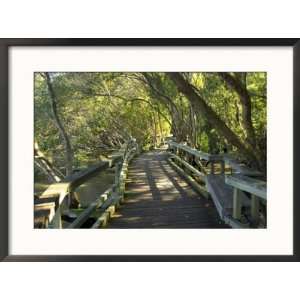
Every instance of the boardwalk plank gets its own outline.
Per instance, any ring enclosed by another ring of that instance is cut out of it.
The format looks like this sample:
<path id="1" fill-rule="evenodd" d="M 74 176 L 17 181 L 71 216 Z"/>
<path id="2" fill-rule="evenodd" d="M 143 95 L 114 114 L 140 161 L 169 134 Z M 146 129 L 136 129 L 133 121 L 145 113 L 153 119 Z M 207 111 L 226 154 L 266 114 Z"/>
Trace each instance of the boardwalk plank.
<path id="1" fill-rule="evenodd" d="M 187 182 L 177 174 L 171 166 L 167 162 L 167 153 L 158 151 L 153 151 L 143 154 L 134 160 L 129 168 L 129 174 L 126 189 L 125 202 L 109 222 L 107 228 L 229 228 L 220 219 L 213 202 L 200 195 L 189 186 Z"/>

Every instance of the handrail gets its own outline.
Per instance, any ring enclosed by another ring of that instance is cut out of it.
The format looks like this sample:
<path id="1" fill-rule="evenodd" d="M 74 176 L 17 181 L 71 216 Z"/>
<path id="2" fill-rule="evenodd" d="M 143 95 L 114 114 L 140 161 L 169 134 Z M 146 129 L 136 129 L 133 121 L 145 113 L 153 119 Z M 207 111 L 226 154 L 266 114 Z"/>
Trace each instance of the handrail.
<path id="1" fill-rule="evenodd" d="M 201 173 L 206 174 L 206 171 L 204 167 L 201 162 L 201 160 L 204 160 L 208 162 L 206 163 L 210 163 L 211 171 L 213 175 L 215 171 L 215 164 L 220 164 L 221 166 L 221 173 L 225 173 L 225 165 L 223 155 L 215 154 L 211 154 L 198 150 L 197 150 L 186 145 L 180 144 L 173 141 L 166 141 L 166 142 L 169 146 L 169 150 L 173 150 L 176 149 L 175 153 L 173 154 L 175 155 L 179 158 L 181 157 L 180 156 L 178 152 L 181 152 L 178 150 L 182 150 L 198 159 L 198 165 L 199 163 L 201 169 Z M 186 168 L 190 169 L 189 167 Z"/>
<path id="2" fill-rule="evenodd" d="M 199 178 L 200 179 L 205 180 L 205 190 L 210 193 L 209 183 L 218 178 L 213 175 L 220 176 L 218 180 L 221 178 L 225 189 L 225 183 L 229 189 L 233 198 L 231 203 L 233 220 L 241 221 L 242 213 L 242 207 L 245 203 L 246 198 L 248 205 L 251 204 L 251 216 L 253 225 L 257 225 L 259 221 L 259 216 L 260 202 L 265 203 L 267 198 L 266 186 L 266 182 L 251 177 L 249 176 L 257 177 L 262 174 L 258 171 L 254 170 L 240 164 L 228 155 L 227 154 L 213 155 L 194 149 L 186 145 L 180 144 L 173 141 L 166 141 L 171 151 L 170 160 L 171 165 L 175 165 L 179 172 L 184 173 L 185 176 L 189 177 L 189 173 L 194 175 L 195 179 Z M 206 166 L 210 163 L 211 167 L 210 173 L 205 171 L 209 171 L 200 161 L 207 161 Z M 220 164 L 221 166 L 217 175 L 215 171 L 215 164 Z M 225 174 L 225 162 L 226 164 L 226 170 L 230 169 L 231 175 Z M 251 199 L 245 197 L 244 192 L 250 193 Z M 222 201 L 218 199 L 214 199 L 215 203 L 221 203 Z M 172 160 L 176 160 L 176 164 Z M 200 186 L 199 182 L 196 183 Z"/>
<path id="3" fill-rule="evenodd" d="M 112 187 L 111 187 L 107 190 L 98 198 L 93 202 L 68 226 L 69 229 L 74 228 L 79 228 L 90 216 L 94 211 L 102 206 L 109 197 L 111 194 L 115 186 L 114 184 Z"/>
<path id="4" fill-rule="evenodd" d="M 221 155 L 210 154 L 202 151 L 197 150 L 188 146 L 171 141 L 166 141 L 167 144 L 171 147 L 173 147 L 184 150 L 184 151 L 189 153 L 201 159 L 208 160 L 208 161 L 219 160 L 223 158 L 223 156 Z"/>
<path id="5" fill-rule="evenodd" d="M 214 163 L 221 163 L 222 169 L 222 173 L 226 172 L 225 171 L 225 164 L 231 169 L 231 173 L 244 175 L 249 176 L 258 177 L 262 175 L 262 173 L 261 172 L 250 168 L 237 162 L 236 160 L 229 155 L 224 153 L 225 154 L 212 154 L 201 151 L 194 148 L 189 147 L 189 146 L 177 143 L 173 141 L 167 141 L 165 142 L 169 145 L 169 149 L 179 149 L 185 151 L 185 152 L 190 154 L 197 158 L 202 159 L 200 160 L 205 160 L 211 163 L 212 173 L 214 172 Z"/>
<path id="6" fill-rule="evenodd" d="M 120 150 L 112 154 L 109 160 L 103 161 L 84 170 L 80 172 L 71 175 L 64 178 L 61 182 L 52 184 L 44 191 L 40 198 L 58 197 L 56 211 L 53 217 L 49 222 L 49 227 L 54 228 L 62 228 L 62 223 L 61 218 L 63 214 L 69 211 L 69 207 L 70 203 L 69 198 L 73 190 L 98 173 L 107 169 L 114 166 L 119 163 L 124 163 L 125 160 L 127 160 L 128 153 L 132 153 L 132 149 L 137 149 L 136 143 L 134 138 L 121 146 Z"/>
<path id="7" fill-rule="evenodd" d="M 182 164 L 193 173 L 197 176 L 201 177 L 202 179 L 205 175 L 205 173 L 198 170 L 194 167 L 190 165 L 190 164 L 183 160 L 178 156 L 174 154 L 172 154 L 171 157 L 178 161 Z"/>
<path id="8" fill-rule="evenodd" d="M 225 180 L 226 184 L 232 186 L 234 190 L 233 197 L 233 217 L 239 220 L 241 216 L 242 202 L 240 196 L 241 191 L 247 192 L 251 194 L 251 217 L 254 224 L 258 223 L 259 219 L 259 213 L 260 201 L 266 203 L 267 197 L 266 182 L 245 176 L 241 175 L 226 175 Z"/>
<path id="9" fill-rule="evenodd" d="M 246 176 L 238 175 L 227 175 L 226 174 L 225 179 L 226 184 L 230 185 L 234 187 L 249 193 L 261 198 L 265 201 L 266 201 L 267 197 L 266 182 L 252 178 Z"/>
<path id="10" fill-rule="evenodd" d="M 125 186 L 125 182 L 127 175 L 127 171 L 128 165 L 130 161 L 133 157 L 137 151 L 137 147 L 136 143 L 132 143 L 134 144 L 128 146 L 127 150 L 124 154 L 123 161 L 115 165 L 116 169 L 115 175 L 115 183 L 108 189 L 97 199 L 88 206 L 67 228 L 79 228 L 90 216 L 97 208 L 101 212 L 97 219 L 91 227 L 92 228 L 98 228 L 106 224 L 108 219 L 115 210 L 118 205 L 122 202 L 124 198 Z"/>

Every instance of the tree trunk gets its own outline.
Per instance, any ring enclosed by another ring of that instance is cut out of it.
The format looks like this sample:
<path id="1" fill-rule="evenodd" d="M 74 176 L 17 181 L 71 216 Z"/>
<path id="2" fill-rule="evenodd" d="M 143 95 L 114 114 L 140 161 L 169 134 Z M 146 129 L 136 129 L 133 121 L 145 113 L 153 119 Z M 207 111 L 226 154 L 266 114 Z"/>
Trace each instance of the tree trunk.
<path id="1" fill-rule="evenodd" d="M 169 78 L 175 83 L 179 91 L 183 93 L 188 99 L 197 111 L 206 119 L 208 123 L 218 131 L 220 135 L 223 135 L 228 141 L 230 143 L 237 147 L 240 152 L 249 159 L 253 162 L 259 167 L 259 159 L 256 155 L 255 150 L 251 144 L 247 143 L 247 141 L 244 145 L 237 135 L 223 122 L 212 108 L 208 106 L 202 97 L 194 91 L 193 87 L 184 79 L 180 73 L 166 73 Z"/>
<path id="2" fill-rule="evenodd" d="M 72 174 L 73 164 L 73 151 L 71 145 L 70 140 L 66 132 L 58 114 L 57 103 L 57 98 L 55 94 L 49 74 L 50 73 L 45 73 L 47 85 L 51 102 L 52 111 L 55 123 L 58 129 L 64 145 L 65 149 L 66 172 L 67 176 L 71 174 Z"/>
<path id="3" fill-rule="evenodd" d="M 252 116 L 251 99 L 246 87 L 246 73 L 239 73 L 235 77 L 228 73 L 221 72 L 219 75 L 225 82 L 228 86 L 238 94 L 242 107 L 242 124 L 245 131 L 246 135 L 247 142 L 253 146 L 253 148 L 256 148 L 256 139 L 252 121 Z"/>
<path id="4" fill-rule="evenodd" d="M 155 113 L 154 111 L 152 116 L 154 131 L 153 139 L 154 147 L 155 150 L 157 147 L 157 127 Z"/>
<path id="5" fill-rule="evenodd" d="M 192 147 L 196 147 L 196 124 L 194 110 L 191 104 L 190 106 L 189 112 L 190 124 L 190 143 Z"/>
<path id="6" fill-rule="evenodd" d="M 159 127 L 160 135 L 160 145 L 164 139 L 162 126 L 161 122 L 161 118 L 159 113 L 157 112 L 158 123 Z"/>
<path id="7" fill-rule="evenodd" d="M 177 140 L 176 141 L 178 142 L 185 141 L 185 134 L 181 134 L 186 130 L 183 130 L 184 127 L 188 126 L 185 122 L 183 118 L 182 113 L 174 102 L 167 94 L 164 89 L 164 85 L 159 77 L 154 78 L 147 73 L 142 73 L 142 74 L 145 79 L 144 83 L 147 84 L 150 89 L 155 96 L 155 98 L 160 100 L 160 104 L 161 102 L 168 110 L 172 118 L 172 128 L 171 132 L 173 133 Z M 160 86 L 156 87 L 156 85 L 157 84 Z"/>

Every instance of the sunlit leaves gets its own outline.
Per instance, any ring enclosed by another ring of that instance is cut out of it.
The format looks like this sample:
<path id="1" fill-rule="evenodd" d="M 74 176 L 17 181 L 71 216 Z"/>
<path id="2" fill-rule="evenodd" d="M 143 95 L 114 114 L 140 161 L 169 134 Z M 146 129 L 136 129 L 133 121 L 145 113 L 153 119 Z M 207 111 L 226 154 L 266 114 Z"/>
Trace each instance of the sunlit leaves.
<path id="1" fill-rule="evenodd" d="M 176 129 L 181 141 L 194 142 L 204 151 L 219 152 L 228 143 L 216 130 L 208 125 L 204 118 L 194 112 L 189 100 L 178 91 L 174 83 L 162 72 L 141 73 L 101 72 L 71 72 L 67 73 L 51 73 L 53 85 L 57 96 L 58 112 L 73 146 L 76 166 L 96 160 L 107 154 L 111 149 L 118 148 L 129 136 L 134 136 L 146 150 L 153 144 L 154 136 L 166 136 L 170 134 L 170 130 Z M 198 93 L 236 135 L 243 141 L 246 136 L 241 121 L 242 108 L 238 95 L 224 83 L 217 73 L 207 72 L 192 73 L 186 72 L 182 74 Z M 44 77 L 36 72 L 34 93 L 35 109 L 35 136 L 42 150 L 59 165 L 63 165 L 63 149 L 58 130 L 53 121 L 47 88 Z M 266 90 L 267 74 L 262 72 L 247 73 L 246 80 L 247 89 L 251 97 L 252 113 L 252 121 L 260 149 L 265 148 L 266 134 Z M 235 73 L 230 74 L 234 76 L 239 76 Z"/>

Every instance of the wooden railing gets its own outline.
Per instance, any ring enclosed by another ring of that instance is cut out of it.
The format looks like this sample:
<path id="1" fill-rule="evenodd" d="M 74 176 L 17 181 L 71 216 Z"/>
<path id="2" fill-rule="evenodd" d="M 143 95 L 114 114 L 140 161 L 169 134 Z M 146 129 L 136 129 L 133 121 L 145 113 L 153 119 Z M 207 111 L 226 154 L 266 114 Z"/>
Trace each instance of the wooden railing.
<path id="1" fill-rule="evenodd" d="M 173 157 L 187 168 L 193 173 L 197 174 L 200 170 L 201 174 L 198 173 L 200 176 L 204 176 L 208 173 L 214 174 L 216 171 L 216 165 L 220 165 L 219 173 L 225 173 L 225 164 L 223 156 L 221 155 L 210 154 L 202 151 L 197 150 L 186 145 L 181 144 L 171 141 L 166 141 L 169 147 L 169 151 L 173 154 Z M 195 166 L 197 166 L 199 170 L 196 169 Z M 208 166 L 210 167 L 208 171 Z"/>
<path id="2" fill-rule="evenodd" d="M 177 143 L 173 141 L 166 141 L 170 155 L 169 162 L 177 172 L 184 176 L 189 183 L 205 197 L 209 197 L 208 190 L 206 184 L 206 178 L 208 174 L 223 173 L 225 172 L 225 167 L 223 157 L 219 155 L 210 154 L 205 152 L 194 149 L 186 145 Z"/>
<path id="3" fill-rule="evenodd" d="M 92 228 L 98 228 L 106 225 L 108 220 L 115 211 L 124 200 L 125 182 L 127 177 L 128 169 L 128 165 L 131 160 L 138 151 L 138 146 L 133 142 L 127 146 L 127 150 L 125 151 L 121 161 L 117 162 L 115 165 L 115 183 L 107 190 L 97 199 L 88 206 L 67 228 L 79 228 L 90 216 L 97 209 L 97 219 L 91 227 Z"/>
<path id="4" fill-rule="evenodd" d="M 180 144 L 173 141 L 167 141 L 170 157 L 169 162 L 178 172 L 185 176 L 191 184 L 205 196 L 210 195 L 214 201 L 221 218 L 233 227 L 239 227 L 256 226 L 259 221 L 259 214 L 260 204 L 266 204 L 266 182 L 252 177 L 260 177 L 262 173 L 252 169 L 238 162 L 226 154 L 214 155 L 194 149 L 186 145 Z M 250 207 L 250 218 L 251 224 L 241 224 L 242 208 L 245 205 Z M 230 199 L 223 199 L 230 196 Z"/>
<path id="5" fill-rule="evenodd" d="M 90 204 L 69 226 L 68 228 L 79 228 L 96 209 L 105 209 L 102 214 L 104 215 L 108 214 L 106 210 L 111 209 L 110 206 L 117 205 L 121 202 L 124 196 L 125 181 L 127 173 L 128 164 L 138 150 L 138 146 L 134 139 L 124 144 L 119 150 L 111 155 L 108 160 L 103 161 L 80 172 L 71 175 L 64 178 L 61 182 L 50 185 L 46 190 L 39 198 L 38 202 L 42 203 L 47 201 L 47 199 L 52 199 L 55 203 L 55 215 L 50 216 L 48 228 L 62 228 L 62 215 L 67 214 L 70 210 L 71 195 L 76 188 L 100 172 L 112 167 L 115 167 L 115 183 L 97 199 Z M 98 224 L 101 221 L 97 220 Z"/>
<path id="6" fill-rule="evenodd" d="M 242 203 L 240 195 L 241 195 L 241 192 L 246 192 L 250 194 L 251 200 L 251 216 L 253 224 L 257 224 L 259 220 L 259 212 L 260 202 L 266 204 L 267 197 L 266 182 L 252 178 L 247 176 L 234 174 L 236 175 L 225 175 L 225 183 L 233 187 L 233 217 L 238 220 L 242 219 L 241 218 Z"/>

